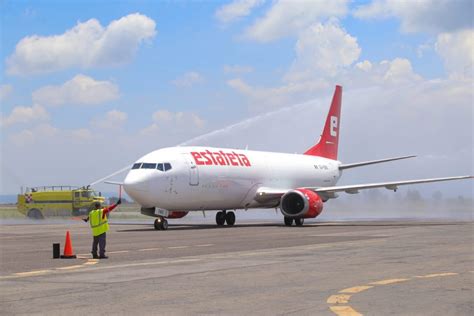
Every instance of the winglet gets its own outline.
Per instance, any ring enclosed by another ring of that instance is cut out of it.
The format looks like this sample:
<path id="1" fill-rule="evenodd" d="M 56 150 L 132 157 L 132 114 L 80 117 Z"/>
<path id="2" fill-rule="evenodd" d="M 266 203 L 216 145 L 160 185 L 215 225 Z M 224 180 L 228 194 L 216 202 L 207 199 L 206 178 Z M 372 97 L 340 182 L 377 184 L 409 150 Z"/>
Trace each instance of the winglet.
<path id="1" fill-rule="evenodd" d="M 314 146 L 307 150 L 304 154 L 323 157 L 335 160 L 337 160 L 338 150 L 338 143 L 340 127 L 342 90 L 342 86 L 336 84 L 336 86 L 331 105 L 326 120 L 322 135 L 318 143 Z"/>

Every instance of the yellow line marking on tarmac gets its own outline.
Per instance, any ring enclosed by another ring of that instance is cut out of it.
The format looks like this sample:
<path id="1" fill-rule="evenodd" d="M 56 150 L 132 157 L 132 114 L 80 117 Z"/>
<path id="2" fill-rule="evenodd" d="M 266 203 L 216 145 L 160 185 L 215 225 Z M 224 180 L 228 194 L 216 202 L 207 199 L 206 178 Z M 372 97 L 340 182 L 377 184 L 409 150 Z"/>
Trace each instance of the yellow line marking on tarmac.
<path id="1" fill-rule="evenodd" d="M 345 294 L 338 294 L 336 295 L 332 295 L 327 299 L 327 303 L 330 304 L 347 304 L 350 299 L 351 295 Z"/>
<path id="2" fill-rule="evenodd" d="M 359 293 L 363 291 L 367 290 L 371 288 L 373 288 L 373 286 L 370 286 L 365 285 L 361 286 L 357 286 L 349 288 L 344 289 L 338 292 L 341 293 Z"/>
<path id="3" fill-rule="evenodd" d="M 83 265 L 75 265 L 71 266 L 61 267 L 56 268 L 56 270 L 68 270 L 75 269 L 83 267 Z"/>
<path id="4" fill-rule="evenodd" d="M 45 274 L 53 271 L 51 270 L 38 270 L 34 271 L 24 272 L 14 273 L 14 275 L 21 277 L 27 276 L 31 276 Z"/>
<path id="5" fill-rule="evenodd" d="M 146 248 L 142 249 L 138 249 L 138 251 L 152 251 L 159 250 L 162 248 Z"/>
<path id="6" fill-rule="evenodd" d="M 80 259 L 88 259 L 92 256 L 88 255 L 77 255 L 77 258 Z"/>
<path id="7" fill-rule="evenodd" d="M 332 246 L 330 245 L 325 244 L 321 245 L 317 245 L 309 246 L 304 247 L 305 250 L 313 250 L 317 249 L 328 248 Z"/>
<path id="8" fill-rule="evenodd" d="M 171 247 L 168 247 L 168 249 L 182 249 L 190 247 L 188 246 L 175 246 Z"/>
<path id="9" fill-rule="evenodd" d="M 415 278 L 429 278 L 440 277 L 449 276 L 458 275 L 458 273 L 441 273 L 437 274 L 431 274 L 420 276 L 415 276 Z"/>
<path id="10" fill-rule="evenodd" d="M 19 277 L 24 277 L 35 276 L 53 273 L 56 271 L 74 270 L 75 269 L 84 268 L 84 267 L 97 264 L 99 261 L 95 259 L 88 259 L 88 261 L 80 265 L 76 265 L 61 267 L 53 268 L 55 269 L 38 270 L 23 272 L 13 273 L 12 275 L 2 276 L 1 275 L 0 280 L 3 279 L 9 279 Z"/>
<path id="11" fill-rule="evenodd" d="M 204 259 L 179 259 L 177 260 L 171 260 L 156 262 L 150 262 L 134 263 L 117 265 L 105 266 L 93 267 L 88 271 L 93 270 L 111 269 L 120 268 L 132 267 L 141 266 L 158 265 L 167 264 L 184 263 L 201 261 Z"/>
<path id="12" fill-rule="evenodd" d="M 331 305 L 330 310 L 339 316 L 361 316 L 363 315 L 359 313 L 349 306 L 332 306 Z"/>
<path id="13" fill-rule="evenodd" d="M 410 280 L 409 278 L 402 278 L 398 279 L 389 279 L 373 282 L 368 284 L 375 285 L 386 285 L 396 283 L 402 282 Z"/>
<path id="14" fill-rule="evenodd" d="M 127 250 L 123 250 L 121 251 L 110 251 L 107 253 L 111 254 L 126 253 L 130 252 Z"/>
<path id="15" fill-rule="evenodd" d="M 411 280 L 415 278 L 431 278 L 449 276 L 459 275 L 459 273 L 449 272 L 444 273 L 428 274 L 427 275 L 417 276 L 410 278 L 387 279 L 369 283 L 370 285 L 357 286 L 341 290 L 339 293 L 348 293 L 353 294 L 362 292 L 375 286 L 395 284 Z M 338 305 L 333 305 L 328 308 L 334 313 L 339 316 L 352 316 L 363 315 L 354 310 L 351 306 L 345 305 L 344 306 Z M 350 295 L 340 294 L 336 294 L 328 297 L 327 302 L 329 304 L 347 304 L 352 296 Z M 474 271 L 470 271 L 468 272 L 474 273 Z"/>

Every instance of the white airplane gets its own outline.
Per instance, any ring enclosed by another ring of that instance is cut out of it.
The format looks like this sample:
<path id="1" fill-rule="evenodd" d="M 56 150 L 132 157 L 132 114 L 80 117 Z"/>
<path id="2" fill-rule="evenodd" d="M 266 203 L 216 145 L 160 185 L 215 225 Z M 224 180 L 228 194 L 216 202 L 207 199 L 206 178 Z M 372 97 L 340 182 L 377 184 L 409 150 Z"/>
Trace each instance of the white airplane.
<path id="1" fill-rule="evenodd" d="M 259 208 L 280 208 L 286 226 L 290 226 L 294 223 L 298 226 L 303 225 L 305 218 L 314 218 L 322 212 L 324 202 L 336 197 L 338 192 L 354 194 L 363 189 L 384 188 L 395 191 L 402 185 L 474 178 L 470 176 L 465 176 L 340 186 L 335 186 L 344 170 L 357 167 L 414 157 L 407 156 L 347 164 L 343 164 L 337 159 L 341 112 L 342 86 L 336 86 L 331 105 L 321 137 L 318 143 L 302 154 L 293 154 L 206 147 L 173 147 L 156 150 L 138 159 L 125 178 L 123 186 L 128 195 L 141 205 L 141 214 L 156 217 L 154 225 L 157 230 L 165 230 L 169 227 L 166 218 L 181 218 L 191 211 L 201 211 L 218 210 L 215 218 L 217 225 L 234 225 L 236 218 L 234 212 L 228 210 Z"/>

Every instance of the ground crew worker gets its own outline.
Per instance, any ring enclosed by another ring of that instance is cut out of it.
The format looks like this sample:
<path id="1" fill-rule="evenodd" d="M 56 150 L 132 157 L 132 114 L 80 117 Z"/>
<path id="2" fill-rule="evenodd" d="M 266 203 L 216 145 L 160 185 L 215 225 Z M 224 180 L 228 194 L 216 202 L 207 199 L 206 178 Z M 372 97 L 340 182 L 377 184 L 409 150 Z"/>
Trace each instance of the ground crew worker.
<path id="1" fill-rule="evenodd" d="M 90 212 L 88 218 L 84 219 L 85 222 L 90 221 L 90 226 L 92 231 L 93 237 L 92 250 L 91 252 L 94 259 L 105 259 L 109 258 L 105 255 L 106 239 L 106 233 L 109 229 L 108 220 L 108 214 L 121 203 L 121 199 L 119 199 L 116 204 L 102 209 L 100 203 L 96 202 L 95 205 L 95 209 Z M 100 250 L 99 255 L 98 254 L 98 245 Z"/>

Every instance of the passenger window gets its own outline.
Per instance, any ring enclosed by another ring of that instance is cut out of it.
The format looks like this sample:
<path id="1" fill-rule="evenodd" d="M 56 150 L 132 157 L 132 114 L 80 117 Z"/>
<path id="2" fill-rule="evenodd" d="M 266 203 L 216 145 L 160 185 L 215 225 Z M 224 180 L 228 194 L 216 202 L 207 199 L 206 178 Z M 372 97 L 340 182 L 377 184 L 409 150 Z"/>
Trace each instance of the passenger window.
<path id="1" fill-rule="evenodd" d="M 141 167 L 142 163 L 135 163 L 132 167 L 132 169 L 139 169 Z"/>
<path id="2" fill-rule="evenodd" d="M 80 198 L 80 193 L 79 192 L 75 192 L 74 194 L 75 198 Z"/>
<path id="3" fill-rule="evenodd" d="M 164 168 L 163 163 L 158 163 L 157 168 L 158 170 L 163 171 L 164 171 Z"/>
<path id="4" fill-rule="evenodd" d="M 144 169 L 156 169 L 156 163 L 143 163 L 141 168 Z"/>
<path id="5" fill-rule="evenodd" d="M 90 196 L 90 192 L 86 191 L 82 191 L 84 192 L 81 192 L 81 196 L 84 198 L 89 198 Z"/>
<path id="6" fill-rule="evenodd" d="M 171 164 L 169 163 L 164 163 L 164 170 L 167 171 L 171 169 L 172 169 Z"/>

